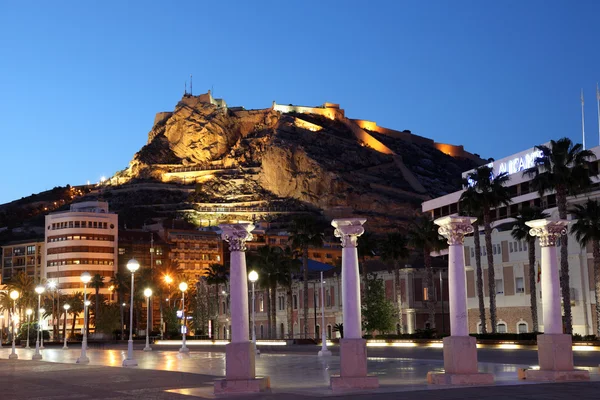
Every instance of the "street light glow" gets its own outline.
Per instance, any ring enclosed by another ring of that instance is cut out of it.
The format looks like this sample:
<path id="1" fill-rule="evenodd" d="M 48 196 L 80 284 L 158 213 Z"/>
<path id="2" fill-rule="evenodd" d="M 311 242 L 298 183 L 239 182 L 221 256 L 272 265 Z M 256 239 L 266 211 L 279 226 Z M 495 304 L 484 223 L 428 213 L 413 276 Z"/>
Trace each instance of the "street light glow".
<path id="1" fill-rule="evenodd" d="M 64 304 L 63 307 L 67 312 L 70 308 L 70 305 L 68 304 Z"/>
<path id="2" fill-rule="evenodd" d="M 253 283 L 257 281 L 258 279 L 258 273 L 256 271 L 252 270 L 248 275 L 248 279 Z"/>
<path id="3" fill-rule="evenodd" d="M 91 280 L 91 276 L 89 272 L 86 271 L 81 274 L 80 278 L 83 283 L 87 285 Z"/>
<path id="4" fill-rule="evenodd" d="M 152 296 L 152 289 L 148 288 L 147 287 L 144 291 L 144 295 L 145 297 L 149 297 Z"/>
<path id="5" fill-rule="evenodd" d="M 19 293 L 17 290 L 14 290 L 10 292 L 10 297 L 13 301 L 14 300 L 18 299 L 20 294 Z"/>
<path id="6" fill-rule="evenodd" d="M 165 274 L 164 279 L 167 284 L 171 284 L 173 281 L 173 280 L 170 275 L 166 275 Z"/>
<path id="7" fill-rule="evenodd" d="M 179 287 L 180 291 L 185 292 L 188 288 L 188 286 L 186 282 L 181 282 L 179 285 Z"/>
<path id="8" fill-rule="evenodd" d="M 139 269 L 140 265 L 138 261 L 134 259 L 130 259 L 127 264 L 127 268 L 130 272 L 134 273 L 135 272 Z"/>
<path id="9" fill-rule="evenodd" d="M 39 295 L 41 295 L 45 290 L 44 286 L 40 285 L 39 285 L 35 287 L 35 292 Z"/>
<path id="10" fill-rule="evenodd" d="M 26 311 L 27 316 L 31 316 L 33 312 L 33 310 L 28 308 Z"/>

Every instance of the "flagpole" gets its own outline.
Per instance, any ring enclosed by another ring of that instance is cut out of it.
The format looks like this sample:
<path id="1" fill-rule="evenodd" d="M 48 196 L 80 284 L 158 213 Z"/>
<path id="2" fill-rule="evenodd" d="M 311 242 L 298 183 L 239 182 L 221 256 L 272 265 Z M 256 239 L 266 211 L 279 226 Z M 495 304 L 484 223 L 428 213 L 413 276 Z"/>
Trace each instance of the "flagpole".
<path id="1" fill-rule="evenodd" d="M 582 143 L 584 151 L 586 149 L 585 140 L 585 136 L 584 117 L 584 102 L 583 89 L 581 89 L 581 103 L 582 123 L 582 134 L 583 141 Z"/>
<path id="2" fill-rule="evenodd" d="M 598 124 L 599 142 L 599 147 L 600 145 L 600 90 L 597 82 L 596 93 L 597 100 L 598 116 Z"/>

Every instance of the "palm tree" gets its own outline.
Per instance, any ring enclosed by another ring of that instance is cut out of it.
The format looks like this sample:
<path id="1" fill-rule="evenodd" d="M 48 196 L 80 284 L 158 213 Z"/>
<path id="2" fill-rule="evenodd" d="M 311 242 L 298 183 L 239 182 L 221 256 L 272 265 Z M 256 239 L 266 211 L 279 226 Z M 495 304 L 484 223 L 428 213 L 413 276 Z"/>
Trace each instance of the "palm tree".
<path id="1" fill-rule="evenodd" d="M 527 207 L 522 209 L 520 213 L 515 219 L 515 224 L 513 225 L 511 235 L 516 240 L 526 240 L 528 244 L 529 272 L 530 299 L 530 303 L 532 318 L 533 332 L 538 332 L 538 321 L 537 304 L 536 287 L 535 262 L 536 261 L 535 246 L 536 241 L 534 236 L 530 235 L 529 232 L 531 228 L 525 224 L 526 222 L 549 217 L 549 214 L 543 212 L 540 208 L 534 207 Z"/>
<path id="2" fill-rule="evenodd" d="M 365 297 L 367 292 L 367 286 L 368 272 L 366 258 L 375 256 L 375 252 L 377 248 L 377 242 L 375 236 L 372 232 L 365 232 L 364 234 L 358 237 L 357 246 L 357 250 L 358 256 L 361 260 L 361 264 L 363 277 Z"/>
<path id="3" fill-rule="evenodd" d="M 289 338 L 293 339 L 293 291 L 294 275 L 300 271 L 301 261 L 297 258 L 297 254 L 289 247 L 286 247 L 280 257 L 281 273 L 278 273 L 278 284 L 286 288 L 286 309 L 287 325 Z"/>
<path id="4" fill-rule="evenodd" d="M 480 226 L 480 222 L 483 220 L 481 203 L 480 204 L 477 192 L 470 186 L 467 180 L 463 184 L 467 189 L 462 193 L 460 200 L 460 214 L 477 218 L 472 225 L 474 229 L 473 237 L 474 239 L 474 248 L 476 268 L 476 279 L 481 333 L 487 333 L 485 304 L 484 300 L 483 277 L 483 272 L 481 262 Z"/>
<path id="5" fill-rule="evenodd" d="M 393 233 L 388 233 L 385 239 L 381 244 L 380 249 L 381 257 L 384 262 L 392 263 L 394 268 L 395 284 L 394 282 L 395 295 L 397 302 L 397 309 L 398 319 L 400 326 L 400 333 L 403 333 L 402 299 L 400 283 L 400 275 L 401 261 L 407 259 L 408 259 L 410 253 L 407 247 L 408 242 L 405 236 L 398 232 L 391 232 Z"/>
<path id="6" fill-rule="evenodd" d="M 211 263 L 206 271 L 206 280 L 207 284 L 215 286 L 215 290 L 214 325 L 214 331 L 218 338 L 219 332 L 218 320 L 219 308 L 219 284 L 225 284 L 228 280 L 229 273 L 227 268 L 225 265 L 216 263 Z"/>
<path id="7" fill-rule="evenodd" d="M 113 285 L 115 290 L 117 294 L 118 303 L 120 307 L 121 321 L 121 340 L 125 340 L 124 331 L 124 309 L 123 305 L 125 297 L 129 287 L 129 279 L 124 273 L 118 272 L 111 278 L 111 285 Z"/>
<path id="8" fill-rule="evenodd" d="M 555 191 L 559 217 L 559 219 L 567 220 L 567 195 L 576 195 L 590 188 L 591 184 L 590 171 L 587 167 L 587 163 L 596 159 L 594 153 L 588 150 L 584 150 L 581 144 L 574 144 L 570 139 L 565 137 L 557 141 L 551 140 L 550 146 L 541 145 L 534 147 L 542 153 L 534 161 L 534 166 L 524 171 L 522 175 L 532 178 L 531 184 L 533 189 L 538 191 L 540 197 L 549 192 Z M 568 235 L 561 235 L 561 259 L 560 282 L 564 313 L 565 329 L 568 334 L 572 334 L 572 317 L 570 297 L 570 282 L 568 260 Z"/>
<path id="9" fill-rule="evenodd" d="M 281 267 L 281 261 L 282 249 L 275 246 L 272 247 L 267 245 L 259 248 L 251 255 L 251 257 L 258 270 L 260 287 L 266 289 L 267 297 L 267 325 L 270 339 L 276 338 L 276 293 L 277 283 L 280 279 L 282 274 Z"/>
<path id="10" fill-rule="evenodd" d="M 104 277 L 97 273 L 93 276 L 91 281 L 90 282 L 90 287 L 95 289 L 95 309 L 94 318 L 95 320 L 97 315 L 98 317 L 98 312 L 100 300 L 99 297 L 99 292 L 102 287 L 104 287 Z M 96 325 L 94 325 L 95 327 L 96 329 Z"/>
<path id="11" fill-rule="evenodd" d="M 491 167 L 486 164 L 468 175 L 467 180 L 470 182 L 473 194 L 477 198 L 480 205 L 483 216 L 484 224 L 484 234 L 488 265 L 488 280 L 490 303 L 490 317 L 492 333 L 496 333 L 497 328 L 495 275 L 492 242 L 492 210 L 503 205 L 508 206 L 511 202 L 511 196 L 508 189 L 505 185 L 509 179 L 508 173 L 504 172 L 495 176 Z"/>
<path id="12" fill-rule="evenodd" d="M 416 249 L 422 250 L 424 259 L 424 265 L 426 270 L 425 283 L 427 290 L 427 305 L 429 312 L 429 320 L 431 328 L 435 330 L 435 304 L 433 296 L 434 292 L 432 262 L 431 252 L 441 250 L 447 246 L 447 242 L 439 235 L 438 228 L 428 216 L 421 216 L 411 223 L 409 228 L 408 241 L 409 245 Z"/>
<path id="13" fill-rule="evenodd" d="M 293 249 L 298 249 L 302 252 L 303 264 L 303 308 L 304 330 L 304 338 L 308 338 L 308 272 L 309 247 L 313 246 L 317 247 L 323 245 L 323 234 L 319 223 L 313 216 L 305 215 L 294 218 L 290 230 L 290 235 L 289 240 Z"/>
<path id="14" fill-rule="evenodd" d="M 84 307 L 83 294 L 82 292 L 76 292 L 68 296 L 67 303 L 71 305 L 69 311 L 72 315 L 72 324 L 71 337 L 74 337 L 75 331 L 75 327 L 78 314 L 84 311 Z"/>
<path id="15" fill-rule="evenodd" d="M 568 211 L 578 220 L 571 226 L 570 230 L 571 234 L 574 234 L 576 239 L 580 244 L 582 248 L 586 247 L 588 243 L 592 243 L 592 249 L 594 268 L 594 283 L 596 302 L 596 309 L 597 321 L 600 321 L 600 307 L 598 299 L 600 299 L 600 205 L 596 200 L 588 200 L 584 205 L 574 205 L 574 208 Z M 600 324 L 597 324 L 597 331 L 596 335 L 600 337 Z"/>

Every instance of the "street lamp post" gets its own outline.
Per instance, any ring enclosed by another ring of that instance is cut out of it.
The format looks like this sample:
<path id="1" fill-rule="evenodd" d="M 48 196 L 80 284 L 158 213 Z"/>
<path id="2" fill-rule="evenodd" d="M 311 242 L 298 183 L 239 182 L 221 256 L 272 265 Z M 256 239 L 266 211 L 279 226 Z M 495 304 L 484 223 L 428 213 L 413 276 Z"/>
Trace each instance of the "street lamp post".
<path id="1" fill-rule="evenodd" d="M 18 291 L 14 290 L 10 292 L 10 297 L 13 301 L 13 305 L 12 322 L 12 351 L 10 355 L 9 354 L 9 359 L 18 359 L 18 356 L 15 349 L 15 328 L 16 306 L 16 300 L 19 298 L 20 294 Z"/>
<path id="2" fill-rule="evenodd" d="M 81 364 L 85 364 L 89 363 L 89 359 L 86 354 L 87 346 L 87 304 L 86 306 L 87 300 L 87 284 L 91 281 L 91 277 L 90 273 L 86 271 L 81 274 L 80 278 L 84 285 L 84 316 L 83 337 L 82 341 L 81 354 L 79 358 L 77 359 L 76 363 Z"/>
<path id="3" fill-rule="evenodd" d="M 42 319 L 41 310 L 41 294 L 44 293 L 45 289 L 43 285 L 39 285 L 35 287 L 35 291 L 38 295 L 38 325 L 36 341 L 36 345 L 35 352 L 32 357 L 32 360 L 41 360 L 42 356 L 40 352 L 40 339 L 41 317 Z"/>
<path id="4" fill-rule="evenodd" d="M 30 320 L 30 318 L 33 312 L 33 310 L 28 308 L 26 311 L 27 319 L 27 334 L 26 349 L 30 349 L 29 340 Z"/>
<path id="5" fill-rule="evenodd" d="M 126 303 L 122 303 L 121 306 L 121 340 L 124 340 L 124 320 L 124 308 L 126 305 Z"/>
<path id="6" fill-rule="evenodd" d="M 256 354 L 261 354 L 257 347 L 256 343 L 256 339 L 255 316 L 255 283 L 258 279 L 258 273 L 253 270 L 247 275 L 252 285 L 252 342 L 254 346 Z"/>
<path id="7" fill-rule="evenodd" d="M 64 342 L 63 349 L 68 349 L 67 342 L 66 327 L 67 319 L 67 315 L 69 308 L 70 310 L 70 305 L 66 303 L 65 303 L 63 307 L 65 311 L 64 322 L 63 326 L 63 330 Z"/>
<path id="8" fill-rule="evenodd" d="M 179 350 L 180 353 L 187 353 L 190 351 L 189 350 L 186 346 L 186 340 L 187 328 L 185 310 L 185 291 L 187 290 L 188 286 L 186 282 L 181 282 L 179 286 L 180 291 L 181 289 L 182 295 L 182 318 L 183 322 L 182 327 L 182 346 Z"/>
<path id="9" fill-rule="evenodd" d="M 52 318 L 53 336 L 53 340 L 56 340 L 56 337 L 59 337 L 60 325 L 60 318 L 56 318 L 56 314 L 60 315 L 59 304 L 56 305 L 56 313 L 55 310 L 55 294 L 57 287 L 55 280 L 48 281 L 48 286 L 52 291 Z"/>
<path id="10" fill-rule="evenodd" d="M 44 349 L 43 336 L 43 328 L 41 327 L 42 323 L 40 318 L 40 350 L 42 350 Z M 42 316 L 44 315 L 46 311 L 45 308 L 40 308 L 40 316 Z"/>
<path id="11" fill-rule="evenodd" d="M 135 272 L 139 269 L 140 265 L 138 261 L 132 258 L 127 264 L 127 268 L 131 273 L 131 287 L 130 310 L 129 337 L 128 344 L 128 350 L 127 357 L 122 364 L 124 367 L 135 366 L 139 365 L 133 356 L 133 340 L 132 336 L 133 330 L 133 311 L 134 289 L 134 276 Z"/>
<path id="12" fill-rule="evenodd" d="M 149 334 L 151 326 L 150 315 L 150 298 L 152 295 L 152 291 L 149 287 L 144 290 L 144 296 L 146 297 L 147 301 L 147 316 L 146 337 L 146 345 L 143 350 L 144 351 L 152 351 L 152 349 L 149 344 Z"/>
<path id="13" fill-rule="evenodd" d="M 327 349 L 326 339 L 327 340 L 326 334 L 325 323 L 324 302 L 325 304 L 324 292 L 324 288 L 323 271 L 320 272 L 321 286 L 321 306 L 322 322 L 321 327 L 322 347 L 320 351 L 318 352 L 318 356 L 331 356 L 332 352 Z"/>

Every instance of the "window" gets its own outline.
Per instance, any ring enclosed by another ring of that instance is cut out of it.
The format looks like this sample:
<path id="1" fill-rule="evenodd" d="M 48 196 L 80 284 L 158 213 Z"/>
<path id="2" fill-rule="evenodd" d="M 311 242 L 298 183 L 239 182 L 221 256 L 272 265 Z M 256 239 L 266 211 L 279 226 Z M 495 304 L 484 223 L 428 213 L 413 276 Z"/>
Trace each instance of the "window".
<path id="1" fill-rule="evenodd" d="M 511 242 L 509 242 L 509 252 L 512 253 L 513 251 L 513 243 Z"/>
<path id="2" fill-rule="evenodd" d="M 471 257 L 475 257 L 474 250 L 474 248 L 472 247 L 470 248 L 471 256 Z"/>
<path id="3" fill-rule="evenodd" d="M 498 253 L 497 252 L 496 246 L 497 245 L 493 244 L 493 253 L 494 255 Z"/>
<path id="4" fill-rule="evenodd" d="M 523 333 L 527 333 L 528 331 L 528 327 L 526 322 L 519 322 L 517 325 L 517 331 L 519 334 Z"/>
<path id="5" fill-rule="evenodd" d="M 525 292 L 524 285 L 524 278 L 520 277 L 517 277 L 515 283 L 516 281 L 516 293 L 523 293 Z"/>
<path id="6" fill-rule="evenodd" d="M 505 323 L 503 322 L 501 322 L 497 324 L 497 333 L 507 333 L 507 327 Z"/>
<path id="7" fill-rule="evenodd" d="M 522 245 L 522 241 L 518 241 L 519 251 L 522 251 L 523 249 Z"/>
<path id="8" fill-rule="evenodd" d="M 327 325 L 327 338 L 330 339 L 332 338 L 332 327 L 331 325 Z"/>
<path id="9" fill-rule="evenodd" d="M 330 253 L 326 253 L 325 256 L 327 259 L 331 259 L 332 258 L 332 254 Z"/>
<path id="10" fill-rule="evenodd" d="M 496 293 L 497 294 L 503 294 L 504 292 L 503 280 L 501 279 L 495 279 Z"/>
<path id="11" fill-rule="evenodd" d="M 326 291 L 325 297 L 326 295 L 325 301 L 326 299 L 326 307 L 331 307 L 331 300 L 330 291 L 328 288 Z"/>
<path id="12" fill-rule="evenodd" d="M 296 310 L 298 309 L 298 299 L 296 294 L 294 294 L 293 297 L 293 309 Z"/>
<path id="13" fill-rule="evenodd" d="M 259 299 L 259 310 L 260 312 L 264 312 L 264 305 L 263 298 L 262 295 Z"/>

